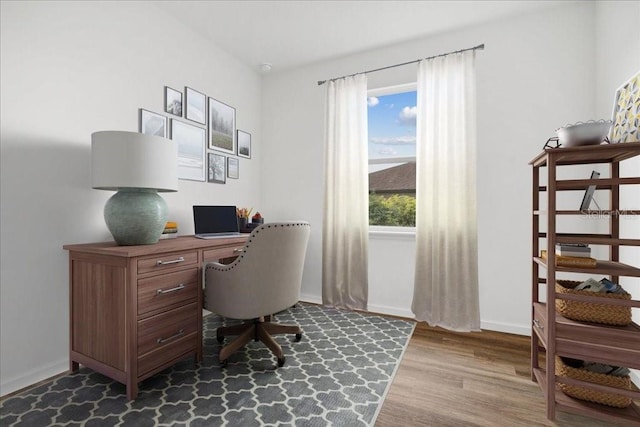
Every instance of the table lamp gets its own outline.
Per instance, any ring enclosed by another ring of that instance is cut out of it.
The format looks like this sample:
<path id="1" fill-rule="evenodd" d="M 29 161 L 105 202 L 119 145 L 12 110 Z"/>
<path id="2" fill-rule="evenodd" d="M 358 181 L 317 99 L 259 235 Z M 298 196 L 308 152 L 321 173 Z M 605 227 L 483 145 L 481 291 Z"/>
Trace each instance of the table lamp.
<path id="1" fill-rule="evenodd" d="M 118 245 L 140 245 L 157 243 L 167 221 L 168 208 L 165 201 L 157 192 L 176 192 L 178 187 L 177 170 L 177 146 L 174 141 L 153 135 L 122 131 L 103 131 L 93 133 L 91 149 L 92 161 L 92 188 L 96 189 L 118 191 L 107 202 L 104 209 L 104 218 L 107 226 Z"/>

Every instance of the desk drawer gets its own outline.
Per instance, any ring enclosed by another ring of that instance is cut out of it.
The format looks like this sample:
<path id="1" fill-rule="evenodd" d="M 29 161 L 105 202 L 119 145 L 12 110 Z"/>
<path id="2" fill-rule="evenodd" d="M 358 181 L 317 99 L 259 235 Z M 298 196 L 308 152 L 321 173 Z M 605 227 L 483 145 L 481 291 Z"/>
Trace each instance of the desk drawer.
<path id="1" fill-rule="evenodd" d="M 163 348 L 172 346 L 173 343 L 182 341 L 181 339 L 192 334 L 198 330 L 198 306 L 196 302 L 149 318 L 138 322 L 138 354 L 143 355 L 149 352 Z"/>
<path id="2" fill-rule="evenodd" d="M 198 255 L 197 251 L 193 251 L 189 252 L 178 252 L 170 253 L 148 257 L 140 258 L 137 263 L 138 270 L 138 274 L 143 274 L 153 272 L 160 272 L 179 267 L 190 266 L 190 265 L 197 266 L 198 262 Z"/>
<path id="3" fill-rule="evenodd" d="M 138 280 L 138 315 L 140 315 L 185 301 L 197 299 L 198 293 L 198 267 L 186 270 Z"/>
<path id="4" fill-rule="evenodd" d="M 162 367 L 169 362 L 174 361 L 176 362 L 191 352 L 195 356 L 197 349 L 197 334 L 194 332 L 172 342 L 161 348 L 146 354 L 138 358 L 138 378 L 145 377 Z"/>
<path id="5" fill-rule="evenodd" d="M 225 258 L 236 257 L 241 254 L 244 247 L 243 245 L 236 246 L 206 250 L 203 252 L 204 256 L 203 258 L 204 262 L 216 261 Z"/>

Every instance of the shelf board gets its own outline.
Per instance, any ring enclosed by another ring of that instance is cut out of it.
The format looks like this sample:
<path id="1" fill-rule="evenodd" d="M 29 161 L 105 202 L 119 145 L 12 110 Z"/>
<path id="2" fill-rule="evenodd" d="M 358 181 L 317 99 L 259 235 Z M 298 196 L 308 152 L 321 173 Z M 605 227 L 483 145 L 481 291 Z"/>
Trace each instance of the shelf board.
<path id="1" fill-rule="evenodd" d="M 619 162 L 640 155 L 640 144 L 636 142 L 629 142 L 631 143 L 608 144 L 588 146 L 568 147 L 554 148 L 546 149 L 529 162 L 530 165 L 537 167 L 546 166 L 548 162 L 549 157 L 553 157 L 556 165 L 586 164 Z"/>
<path id="2" fill-rule="evenodd" d="M 616 420 L 623 420 L 633 425 L 640 423 L 640 408 L 637 404 L 633 403 L 627 408 L 615 408 L 576 399 L 570 397 L 565 394 L 556 386 L 555 395 L 556 409 L 561 411 L 590 416 L 596 418 L 607 421 Z M 535 377 L 544 394 L 546 393 L 547 381 L 546 372 L 542 369 L 534 369 Z"/>
<path id="3" fill-rule="evenodd" d="M 640 246 L 640 239 L 634 239 L 614 238 L 609 234 L 597 234 L 575 233 L 556 233 L 556 243 L 570 243 L 574 244 L 578 243 L 598 245 L 609 245 L 632 246 Z M 548 234 L 544 233 L 539 233 L 538 238 L 546 238 Z"/>
<path id="4" fill-rule="evenodd" d="M 563 266 L 556 266 L 556 272 L 571 272 L 589 274 L 598 274 L 616 276 L 640 277 L 640 269 L 623 263 L 603 260 L 597 260 L 597 266 L 592 268 L 577 266 L 573 267 Z M 546 260 L 539 257 L 534 257 L 533 260 L 538 264 L 546 268 L 547 266 Z"/>
<path id="5" fill-rule="evenodd" d="M 624 209 L 617 210 L 556 210 L 555 213 L 557 215 L 584 215 L 592 217 L 602 218 L 616 216 L 625 216 L 629 215 L 631 216 L 640 215 L 640 210 Z M 534 210 L 532 214 L 539 216 L 548 215 L 548 211 L 544 210 Z"/>
<path id="6" fill-rule="evenodd" d="M 622 178 L 585 179 L 561 180 L 556 181 L 556 191 L 584 191 L 589 185 L 595 185 L 596 190 L 610 190 L 616 186 L 623 185 L 633 185 L 640 184 L 640 178 L 634 177 L 626 177 Z M 539 186 L 538 189 L 541 192 L 548 191 L 548 186 Z"/>

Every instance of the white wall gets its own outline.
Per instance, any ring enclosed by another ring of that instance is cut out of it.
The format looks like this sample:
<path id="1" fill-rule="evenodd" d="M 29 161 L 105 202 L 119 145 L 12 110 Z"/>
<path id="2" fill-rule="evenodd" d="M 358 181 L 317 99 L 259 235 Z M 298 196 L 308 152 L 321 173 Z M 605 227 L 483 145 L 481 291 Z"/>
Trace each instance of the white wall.
<path id="1" fill-rule="evenodd" d="M 1 233 L 1 391 L 2 395 L 68 369 L 68 260 L 62 244 L 112 240 L 102 218 L 103 203 L 114 193 L 90 189 L 90 134 L 99 130 L 137 130 L 138 107 L 162 113 L 164 85 L 180 89 L 189 86 L 237 108 L 237 127 L 253 134 L 253 159 L 240 159 L 240 180 L 229 180 L 226 185 L 179 181 L 179 192 L 166 195 L 172 220 L 178 221 L 181 234 L 193 234 L 191 211 L 192 204 L 232 204 L 260 207 L 261 77 L 251 69 L 195 34 L 163 11 L 146 2 L 2 2 L 1 6 Z"/>
<path id="2" fill-rule="evenodd" d="M 591 118 L 594 112 L 595 69 L 594 64 L 595 26 L 594 3 L 575 4 L 424 39 L 409 42 L 269 76 L 264 79 L 263 96 L 263 137 L 265 148 L 263 158 L 264 201 L 269 210 L 280 216 L 294 215 L 311 221 L 313 227 L 302 293 L 310 300 L 319 301 L 321 297 L 321 237 L 323 194 L 323 150 L 324 86 L 318 88 L 316 81 L 486 43 L 486 50 L 478 52 L 478 204 L 481 317 L 483 328 L 526 334 L 530 333 L 530 282 L 531 172 L 527 162 L 539 153 L 547 138 L 555 135 L 554 130 L 564 124 Z M 393 240 L 376 238 L 370 240 L 370 308 L 394 314 L 410 314 L 410 304 L 413 288 L 414 242 L 403 237 Z M 416 69 L 413 65 L 368 75 L 369 88 L 377 88 L 415 81 Z"/>
<path id="3" fill-rule="evenodd" d="M 640 72 L 640 33 L 637 28 L 637 24 L 640 20 L 640 2 L 610 1 L 598 1 L 596 9 L 596 25 L 598 33 L 596 49 L 596 111 L 599 117 L 607 118 L 611 116 L 615 91 L 630 78 Z M 624 209 L 640 209 L 640 186 L 628 186 L 621 189 L 621 201 Z M 621 237 L 640 239 L 640 217 L 622 216 L 621 221 Z M 620 253 L 620 261 L 636 266 L 640 266 L 640 247 L 622 247 Z M 621 163 L 621 176 L 636 176 L 640 170 L 640 157 Z M 621 278 L 621 285 L 633 295 L 634 299 L 640 299 L 640 278 Z M 640 309 L 633 309 L 633 318 L 636 323 L 640 323 Z M 634 371 L 634 382 L 640 385 L 640 371 Z"/>

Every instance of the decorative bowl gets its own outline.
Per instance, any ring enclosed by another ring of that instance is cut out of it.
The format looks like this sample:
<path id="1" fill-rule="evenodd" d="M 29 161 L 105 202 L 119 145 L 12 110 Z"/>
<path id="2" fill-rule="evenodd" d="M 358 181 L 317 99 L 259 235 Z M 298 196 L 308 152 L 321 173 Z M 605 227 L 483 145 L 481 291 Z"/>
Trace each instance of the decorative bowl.
<path id="1" fill-rule="evenodd" d="M 612 120 L 591 120 L 586 122 L 580 122 L 562 127 L 556 130 L 556 133 L 558 137 L 558 142 L 564 147 L 592 145 L 597 145 L 603 142 L 604 138 L 608 135 L 612 124 Z"/>

